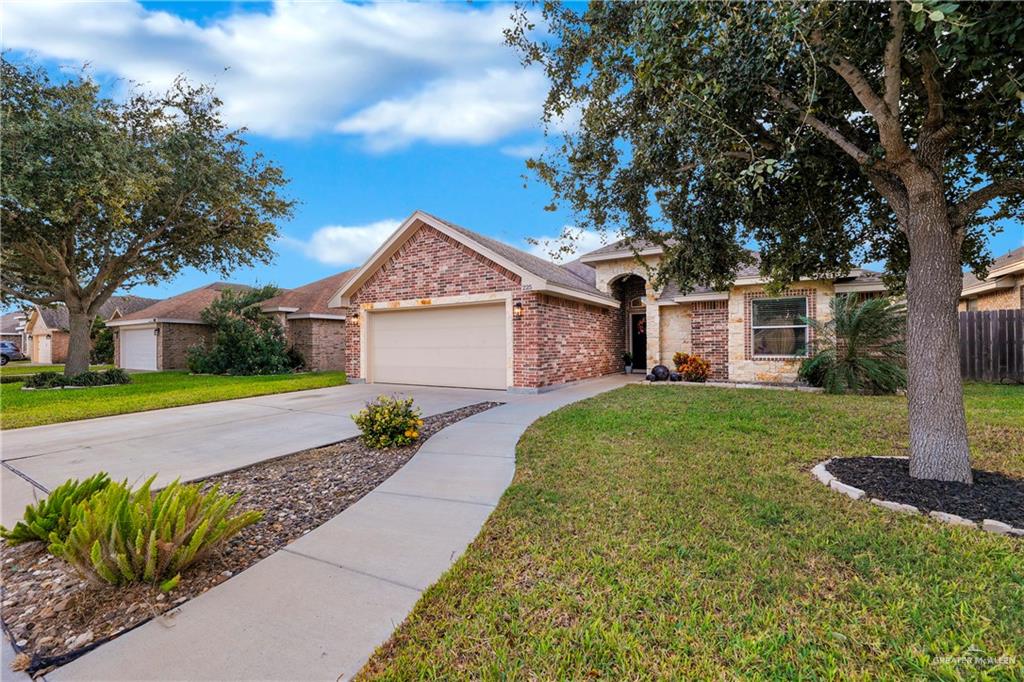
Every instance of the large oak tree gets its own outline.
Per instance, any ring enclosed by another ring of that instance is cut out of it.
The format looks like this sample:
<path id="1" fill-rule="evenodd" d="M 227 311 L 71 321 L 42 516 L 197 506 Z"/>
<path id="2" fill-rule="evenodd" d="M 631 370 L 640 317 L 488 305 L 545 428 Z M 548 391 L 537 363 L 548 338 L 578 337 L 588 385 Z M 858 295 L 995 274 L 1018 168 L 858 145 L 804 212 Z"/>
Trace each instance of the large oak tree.
<path id="1" fill-rule="evenodd" d="M 292 202 L 279 194 L 286 182 L 280 169 L 257 154 L 249 153 L 240 130 L 229 130 L 219 117 L 220 102 L 208 87 L 192 85 L 180 77 L 166 93 L 152 95 L 135 88 L 120 102 L 103 96 L 99 85 L 85 74 L 55 83 L 43 69 L 2 58 L 0 92 L 3 133 L 0 145 L 0 258 L 0 288 L 6 301 L 16 299 L 42 305 L 65 304 L 69 312 L 70 340 L 65 370 L 70 376 L 88 369 L 91 325 L 101 306 L 117 291 L 166 280 L 187 266 L 226 273 L 240 266 L 269 261 L 274 256 L 269 244 L 277 233 L 275 221 L 290 214 Z"/>
<path id="2" fill-rule="evenodd" d="M 657 279 L 675 278 L 684 288 L 699 284 L 725 285 L 749 256 L 741 245 L 752 239 L 760 244 L 762 272 L 778 286 L 803 278 L 846 273 L 857 259 L 885 259 L 889 281 L 905 287 L 907 299 L 911 475 L 966 483 L 972 481 L 958 362 L 958 307 L 963 263 L 982 273 L 989 260 L 984 235 L 1006 220 L 1019 231 L 1024 193 L 1024 13 L 1016 3 L 888 2 L 712 2 L 594 2 L 583 8 L 551 2 L 521 7 L 507 37 L 528 63 L 541 63 L 552 81 L 544 112 L 549 122 L 579 115 L 580 125 L 530 166 L 590 225 L 661 244 L 666 252 Z"/>

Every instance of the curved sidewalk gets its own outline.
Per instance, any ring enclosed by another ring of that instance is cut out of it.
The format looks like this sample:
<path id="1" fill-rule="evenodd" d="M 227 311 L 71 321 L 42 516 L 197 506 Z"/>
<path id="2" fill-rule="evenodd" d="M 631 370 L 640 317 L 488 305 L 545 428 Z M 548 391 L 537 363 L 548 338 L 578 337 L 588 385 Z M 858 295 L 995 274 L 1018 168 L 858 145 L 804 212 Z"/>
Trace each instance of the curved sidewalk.
<path id="1" fill-rule="evenodd" d="M 402 469 L 338 516 L 225 583 L 45 676 L 49 680 L 334 680 L 351 678 L 410 612 L 424 589 L 437 580 L 467 548 L 513 478 L 516 442 L 531 422 L 557 408 L 626 384 L 627 377 L 619 375 L 584 382 L 535 396 L 517 396 L 506 404 L 455 423 L 432 436 Z"/>

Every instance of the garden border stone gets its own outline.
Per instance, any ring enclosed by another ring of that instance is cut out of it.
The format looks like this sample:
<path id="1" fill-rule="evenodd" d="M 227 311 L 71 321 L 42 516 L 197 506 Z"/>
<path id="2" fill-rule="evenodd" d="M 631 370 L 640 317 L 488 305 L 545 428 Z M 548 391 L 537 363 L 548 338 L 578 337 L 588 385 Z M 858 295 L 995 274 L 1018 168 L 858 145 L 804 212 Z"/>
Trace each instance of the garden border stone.
<path id="1" fill-rule="evenodd" d="M 1024 538 L 1024 528 L 1017 528 L 996 519 L 985 519 L 981 522 L 976 522 L 958 515 L 939 511 L 927 512 L 928 517 L 951 525 L 974 528 L 997 534 Z M 818 463 L 810 471 L 817 480 L 830 489 L 857 500 L 865 498 L 865 491 L 843 483 L 828 471 L 827 465 L 835 459 L 830 458 Z M 925 511 L 913 505 L 875 498 L 869 498 L 870 503 L 893 512 L 917 515 L 924 515 Z M 871 456 L 872 459 L 907 459 L 907 457 L 887 456 Z"/>

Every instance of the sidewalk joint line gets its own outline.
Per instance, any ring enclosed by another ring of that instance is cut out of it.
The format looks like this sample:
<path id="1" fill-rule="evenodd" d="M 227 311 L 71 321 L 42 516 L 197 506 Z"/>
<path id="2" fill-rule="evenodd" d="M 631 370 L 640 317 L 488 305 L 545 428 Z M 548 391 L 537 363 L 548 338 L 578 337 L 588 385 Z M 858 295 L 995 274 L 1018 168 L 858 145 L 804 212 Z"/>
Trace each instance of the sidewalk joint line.
<path id="1" fill-rule="evenodd" d="M 378 580 L 419 593 L 424 591 L 420 588 L 405 584 L 395 580 L 383 577 L 324 559 L 291 549 L 286 546 L 279 551 L 285 552 L 293 555 L 311 560 L 353 573 Z"/>
<path id="2" fill-rule="evenodd" d="M 433 496 L 389 491 L 383 491 L 376 489 L 367 494 L 381 494 L 405 497 L 449 502 L 482 506 L 493 509 L 496 505 L 488 503 Z"/>
<path id="3" fill-rule="evenodd" d="M 4 468 L 10 471 L 30 484 L 34 487 L 37 488 L 48 495 L 51 491 L 49 489 L 26 474 L 14 468 L 5 461 L 2 464 Z"/>

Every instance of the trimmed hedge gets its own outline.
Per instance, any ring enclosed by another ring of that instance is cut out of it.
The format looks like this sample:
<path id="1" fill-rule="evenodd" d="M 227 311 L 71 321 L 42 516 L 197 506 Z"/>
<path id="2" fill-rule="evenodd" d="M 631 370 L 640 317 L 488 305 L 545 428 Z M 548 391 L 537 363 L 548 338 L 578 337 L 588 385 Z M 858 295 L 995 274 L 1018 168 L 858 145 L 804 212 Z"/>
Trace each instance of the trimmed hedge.
<path id="1" fill-rule="evenodd" d="M 84 387 L 114 385 L 131 383 L 131 376 L 121 368 L 114 368 L 103 371 L 87 371 L 77 375 L 71 376 L 56 372 L 43 372 L 24 378 L 24 388 L 43 389 L 69 387 L 67 386 Z"/>

